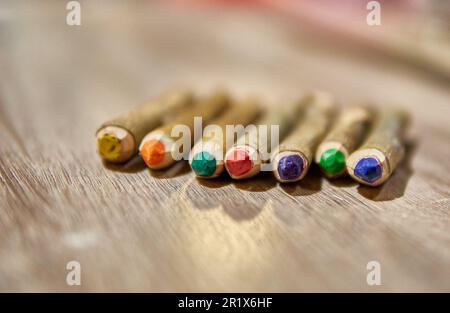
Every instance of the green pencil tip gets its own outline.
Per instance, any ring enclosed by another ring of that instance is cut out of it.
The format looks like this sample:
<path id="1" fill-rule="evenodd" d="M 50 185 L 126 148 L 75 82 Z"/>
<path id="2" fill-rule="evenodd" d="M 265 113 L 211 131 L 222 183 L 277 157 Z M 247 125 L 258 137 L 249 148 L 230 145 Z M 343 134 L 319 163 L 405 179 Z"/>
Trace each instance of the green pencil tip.
<path id="1" fill-rule="evenodd" d="M 191 166 L 197 176 L 204 177 L 208 177 L 212 175 L 215 171 L 216 169 L 216 160 L 213 155 L 207 152 L 203 151 L 196 154 L 194 156 Z"/>
<path id="2" fill-rule="evenodd" d="M 320 160 L 320 166 L 326 173 L 327 174 L 332 176 L 340 173 L 344 170 L 345 166 L 345 155 L 340 151 L 336 149 L 329 149 L 322 154 Z"/>

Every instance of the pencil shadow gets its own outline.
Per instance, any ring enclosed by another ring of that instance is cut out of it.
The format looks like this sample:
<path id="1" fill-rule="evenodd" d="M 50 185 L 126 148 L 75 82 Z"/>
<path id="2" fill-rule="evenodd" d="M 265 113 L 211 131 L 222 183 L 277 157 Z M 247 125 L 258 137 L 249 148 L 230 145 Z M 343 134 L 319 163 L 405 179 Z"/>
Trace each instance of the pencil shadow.
<path id="1" fill-rule="evenodd" d="M 264 181 L 264 176 L 258 179 L 252 179 L 245 181 L 233 182 L 233 187 L 238 186 L 234 192 L 230 189 L 232 181 L 228 174 L 225 173 L 217 178 L 209 180 L 207 179 L 196 179 L 199 185 L 207 188 L 200 190 L 194 187 L 187 190 L 188 197 L 197 209 L 204 210 L 216 209 L 220 203 L 224 212 L 235 221 L 241 221 L 250 220 L 258 216 L 261 212 L 264 206 L 261 199 L 255 196 L 250 195 L 245 192 L 262 192 L 268 190 L 277 184 L 273 180 L 269 184 Z M 257 187 L 251 187 L 255 184 Z"/>
<path id="2" fill-rule="evenodd" d="M 125 173 L 137 173 L 142 171 L 146 169 L 147 167 L 145 163 L 141 157 L 140 156 L 136 156 L 129 161 L 123 164 L 116 164 L 108 162 L 104 160 L 102 162 L 104 167 L 111 171 Z"/>
<path id="3" fill-rule="evenodd" d="M 377 187 L 373 187 L 362 185 L 360 185 L 357 189 L 360 194 L 366 198 L 375 201 L 388 201 L 400 198 L 403 196 L 410 178 L 414 172 L 412 168 L 411 163 L 412 157 L 415 152 L 417 145 L 416 141 L 411 141 L 406 143 L 405 150 L 405 157 L 398 168 L 394 172 L 390 178 L 382 185 Z"/>
<path id="4" fill-rule="evenodd" d="M 308 196 L 320 192 L 322 188 L 322 181 L 323 177 L 321 172 L 319 168 L 313 163 L 307 174 L 303 179 L 296 183 L 279 183 L 282 190 L 292 196 Z"/>
<path id="5" fill-rule="evenodd" d="M 230 216 L 234 221 L 241 221 L 250 220 L 256 218 L 262 211 L 266 202 L 266 200 L 255 193 L 258 193 L 266 192 L 275 187 L 277 184 L 276 180 L 271 172 L 262 172 L 255 177 L 243 180 L 234 180 L 233 185 L 239 193 L 231 202 L 228 202 L 223 205 L 224 212 Z M 248 192 L 252 193 L 254 194 L 248 194 Z"/>
<path id="6" fill-rule="evenodd" d="M 251 220 L 255 218 L 262 212 L 263 208 L 263 204 L 250 202 L 246 200 L 243 196 L 240 201 L 236 201 L 236 200 L 231 203 L 227 203 L 223 206 L 224 212 L 234 220 L 239 221 Z"/>
<path id="7" fill-rule="evenodd" d="M 186 161 L 179 161 L 174 164 L 168 168 L 159 170 L 153 170 L 149 169 L 150 175 L 155 178 L 160 179 L 168 179 L 186 175 L 186 174 L 190 172 L 190 167 L 188 162 Z"/>
<path id="8" fill-rule="evenodd" d="M 231 182 L 229 176 L 225 175 L 224 175 L 219 176 L 219 177 L 211 179 L 206 179 L 198 178 L 196 179 L 199 184 L 199 185 L 212 189 L 216 189 L 224 187 L 231 184 Z"/>
<path id="9" fill-rule="evenodd" d="M 348 175 L 347 175 L 345 176 L 344 176 L 336 178 L 327 178 L 328 181 L 332 186 L 344 188 L 345 187 L 350 187 L 358 185 L 359 184 Z"/>
<path id="10" fill-rule="evenodd" d="M 260 172 L 256 177 L 243 180 L 234 180 L 233 185 L 238 189 L 251 192 L 264 192 L 276 187 L 277 182 L 272 173 L 273 172 Z"/>

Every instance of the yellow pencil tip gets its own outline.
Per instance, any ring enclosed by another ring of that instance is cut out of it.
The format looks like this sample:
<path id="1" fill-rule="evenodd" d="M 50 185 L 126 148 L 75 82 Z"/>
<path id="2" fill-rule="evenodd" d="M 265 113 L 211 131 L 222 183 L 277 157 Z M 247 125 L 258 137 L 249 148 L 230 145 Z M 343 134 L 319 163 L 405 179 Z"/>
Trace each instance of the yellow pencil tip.
<path id="1" fill-rule="evenodd" d="M 98 151 L 101 156 L 107 160 L 113 161 L 120 157 L 121 151 L 121 143 L 120 141 L 115 135 L 106 133 L 97 139 Z"/>

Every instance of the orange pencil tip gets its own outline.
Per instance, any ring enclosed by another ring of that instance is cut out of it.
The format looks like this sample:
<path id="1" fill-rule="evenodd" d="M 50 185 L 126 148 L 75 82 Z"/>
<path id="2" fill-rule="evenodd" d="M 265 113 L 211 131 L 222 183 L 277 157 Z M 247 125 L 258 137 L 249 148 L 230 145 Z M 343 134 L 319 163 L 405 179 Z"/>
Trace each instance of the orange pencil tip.
<path id="1" fill-rule="evenodd" d="M 160 163 L 164 160 L 165 150 L 165 148 L 164 143 L 158 140 L 153 140 L 153 139 L 144 143 L 141 149 L 141 155 L 144 161 L 147 165 L 152 166 L 156 165 Z"/>

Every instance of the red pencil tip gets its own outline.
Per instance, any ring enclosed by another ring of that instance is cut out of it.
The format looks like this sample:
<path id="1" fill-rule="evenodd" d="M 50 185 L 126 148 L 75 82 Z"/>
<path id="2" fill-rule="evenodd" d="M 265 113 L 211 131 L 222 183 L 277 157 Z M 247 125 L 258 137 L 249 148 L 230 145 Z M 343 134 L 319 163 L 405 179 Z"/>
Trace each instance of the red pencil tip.
<path id="1" fill-rule="evenodd" d="M 253 162 L 250 158 L 248 151 L 245 149 L 233 148 L 231 152 L 227 157 L 225 163 L 226 161 L 226 167 L 230 174 L 237 177 L 245 174 L 251 170 L 253 166 Z"/>

